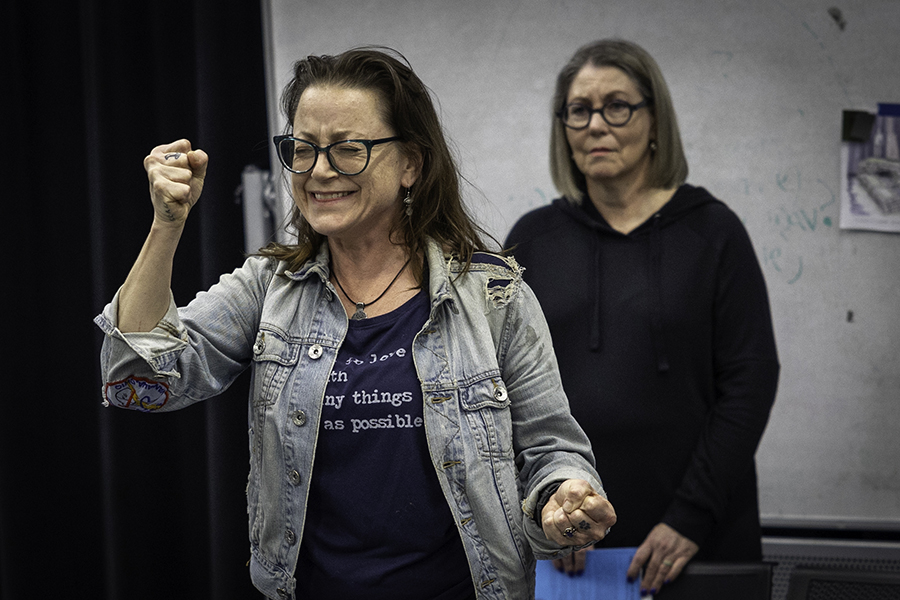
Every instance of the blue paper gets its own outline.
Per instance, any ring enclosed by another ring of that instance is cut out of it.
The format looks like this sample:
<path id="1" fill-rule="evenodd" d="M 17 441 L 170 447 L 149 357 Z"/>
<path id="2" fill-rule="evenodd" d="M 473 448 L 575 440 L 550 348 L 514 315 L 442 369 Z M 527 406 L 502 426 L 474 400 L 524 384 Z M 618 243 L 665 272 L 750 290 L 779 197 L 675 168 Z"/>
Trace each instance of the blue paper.
<path id="1" fill-rule="evenodd" d="M 556 570 L 550 560 L 537 560 L 536 577 L 536 600 L 641 600 L 639 580 L 632 583 L 627 582 L 627 570 L 637 548 L 605 548 L 587 552 L 585 570 L 583 574 L 576 576 L 571 576 Z"/>

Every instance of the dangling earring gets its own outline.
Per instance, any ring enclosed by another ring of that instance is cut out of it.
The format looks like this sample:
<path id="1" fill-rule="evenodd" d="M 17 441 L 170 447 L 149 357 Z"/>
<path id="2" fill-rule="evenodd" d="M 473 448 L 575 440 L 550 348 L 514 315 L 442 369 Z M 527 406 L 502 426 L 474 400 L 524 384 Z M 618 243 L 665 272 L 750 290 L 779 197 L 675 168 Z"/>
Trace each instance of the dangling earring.
<path id="1" fill-rule="evenodd" d="M 658 147 L 657 143 L 655 140 L 651 140 L 653 141 L 650 141 L 649 147 L 652 152 L 656 152 Z"/>
<path id="2" fill-rule="evenodd" d="M 413 200 L 411 196 L 411 192 L 410 188 L 407 188 L 406 196 L 403 200 L 403 204 L 405 205 L 405 212 L 407 216 L 412 216 L 412 206 Z"/>

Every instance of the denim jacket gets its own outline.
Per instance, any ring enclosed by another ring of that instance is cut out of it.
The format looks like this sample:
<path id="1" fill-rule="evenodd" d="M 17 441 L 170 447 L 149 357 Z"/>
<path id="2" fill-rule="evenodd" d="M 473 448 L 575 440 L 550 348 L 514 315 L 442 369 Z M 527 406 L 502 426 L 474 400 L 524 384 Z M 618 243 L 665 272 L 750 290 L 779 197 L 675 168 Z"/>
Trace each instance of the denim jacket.
<path id="1" fill-rule="evenodd" d="M 535 558 L 556 558 L 571 550 L 547 540 L 534 514 L 543 494 L 568 478 L 585 479 L 603 495 L 588 439 L 570 414 L 547 327 L 538 302 L 521 277 L 522 268 L 512 259 L 477 253 L 467 274 L 459 276 L 463 266 L 430 239 L 427 248 L 431 316 L 414 339 L 412 352 L 423 395 L 425 432 L 432 464 L 461 536 L 479 600 L 533 599 Z M 254 257 L 180 310 L 171 302 L 168 312 L 152 332 L 122 334 L 116 327 L 118 294 L 95 321 L 106 334 L 101 356 L 105 403 L 150 412 L 175 410 L 220 394 L 246 367 L 252 369 L 251 394 L 248 408 L 250 453 L 248 496 L 251 577 L 256 587 L 271 598 L 294 598 L 294 573 L 303 532 L 306 503 L 325 389 L 348 326 L 348 318 L 330 281 L 327 244 L 315 258 L 293 273 L 273 259 Z"/>

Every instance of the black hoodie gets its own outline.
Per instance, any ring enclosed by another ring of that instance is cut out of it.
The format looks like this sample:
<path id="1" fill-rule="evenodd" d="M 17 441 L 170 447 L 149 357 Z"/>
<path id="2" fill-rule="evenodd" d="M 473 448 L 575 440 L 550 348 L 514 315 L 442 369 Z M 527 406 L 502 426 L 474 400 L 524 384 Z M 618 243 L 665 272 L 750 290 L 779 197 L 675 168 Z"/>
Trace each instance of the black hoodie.
<path id="1" fill-rule="evenodd" d="M 522 216 L 505 242 L 525 269 L 525 281 L 534 289 L 550 325 L 563 382 L 573 412 L 592 441 L 599 471 L 619 519 L 605 543 L 610 546 L 638 546 L 656 523 L 664 522 L 701 546 L 698 560 L 760 560 L 761 554 L 755 463 L 753 458 L 774 401 L 779 369 L 765 283 L 746 230 L 733 212 L 702 188 L 683 184 L 656 215 L 627 235 L 613 229 L 588 200 L 581 208 L 562 198 Z"/>

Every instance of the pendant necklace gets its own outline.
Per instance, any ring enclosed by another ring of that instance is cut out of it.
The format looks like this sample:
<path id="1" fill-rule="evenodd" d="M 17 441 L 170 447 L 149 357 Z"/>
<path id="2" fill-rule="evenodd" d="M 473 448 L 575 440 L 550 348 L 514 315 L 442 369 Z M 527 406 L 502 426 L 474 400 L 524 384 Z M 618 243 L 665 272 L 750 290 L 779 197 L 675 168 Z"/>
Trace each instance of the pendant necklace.
<path id="1" fill-rule="evenodd" d="M 383 297 L 396 281 L 409 263 L 411 259 L 411 257 L 404 264 L 382 293 L 374 300 L 367 303 L 354 301 L 347 293 L 342 286 L 334 270 L 332 268 L 332 272 L 335 281 L 341 291 L 348 300 L 356 306 L 356 311 L 350 318 L 353 320 L 361 320 L 367 318 L 364 308 L 373 304 Z"/>

